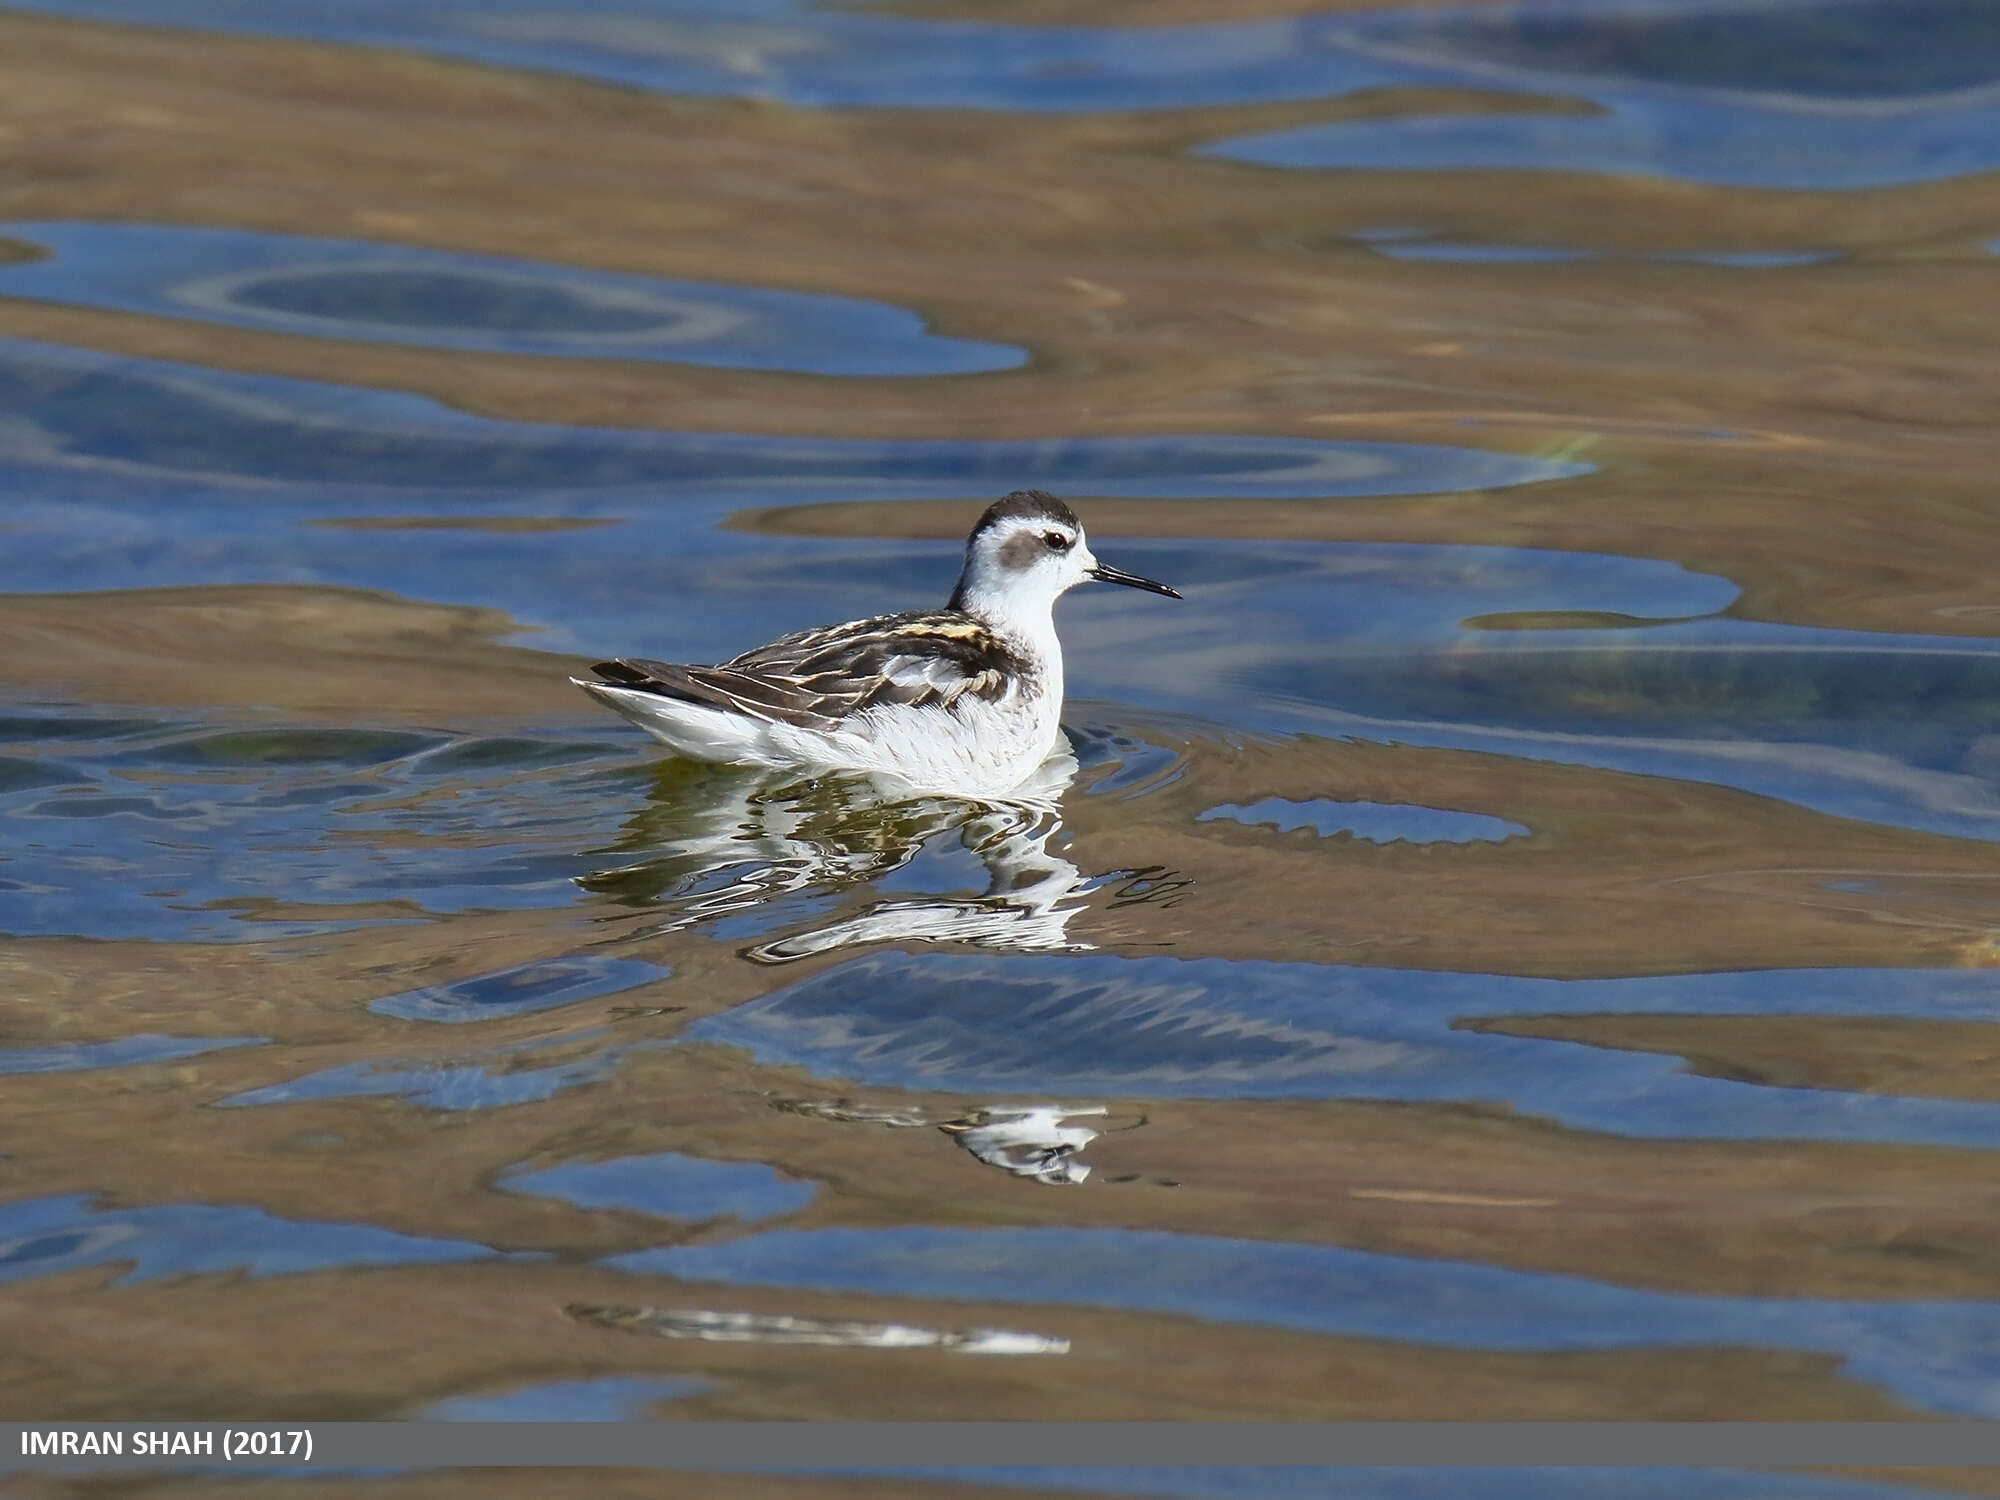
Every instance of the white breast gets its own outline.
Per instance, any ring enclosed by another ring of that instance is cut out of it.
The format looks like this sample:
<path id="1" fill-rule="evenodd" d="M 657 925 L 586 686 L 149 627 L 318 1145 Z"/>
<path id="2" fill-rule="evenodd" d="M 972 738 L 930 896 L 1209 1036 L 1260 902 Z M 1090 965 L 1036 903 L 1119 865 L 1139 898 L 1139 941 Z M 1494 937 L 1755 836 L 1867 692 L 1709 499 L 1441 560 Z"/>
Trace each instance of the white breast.
<path id="1" fill-rule="evenodd" d="M 857 760 L 866 757 L 865 769 L 888 772 L 923 787 L 974 795 L 1004 793 L 1026 779 L 1060 743 L 1060 696 L 1018 688 L 993 702 L 969 695 L 949 709 L 895 707 L 870 710 L 858 716 L 851 735 L 844 728 L 838 739 L 855 739 Z"/>

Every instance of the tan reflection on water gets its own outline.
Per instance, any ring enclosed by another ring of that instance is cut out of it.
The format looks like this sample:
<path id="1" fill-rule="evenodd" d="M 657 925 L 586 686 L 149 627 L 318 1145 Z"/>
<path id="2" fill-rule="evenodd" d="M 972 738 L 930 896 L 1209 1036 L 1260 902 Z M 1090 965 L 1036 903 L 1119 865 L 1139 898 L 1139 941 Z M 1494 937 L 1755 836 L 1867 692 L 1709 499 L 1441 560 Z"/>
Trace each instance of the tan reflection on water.
<path id="1" fill-rule="evenodd" d="M 1393 106 L 1382 99 L 1114 117 L 925 116 L 666 98 L 386 53 L 7 18 L 0 62 L 0 141 L 11 155 L 9 217 L 180 221 L 400 242 L 882 298 L 922 308 L 942 333 L 1030 345 L 1031 369 L 977 380 L 833 381 L 632 363 L 509 359 L 289 338 L 132 316 L 0 301 L 0 332 L 244 370 L 419 392 L 497 417 L 631 426 L 947 437 L 1225 431 L 1478 444 L 1599 461 L 1597 476 L 1491 494 L 1319 503 L 1098 501 L 1099 532 L 1522 545 L 1667 558 L 1741 583 L 1740 616 L 1969 637 L 1994 632 L 1996 267 L 1977 245 L 2000 224 L 2000 177 L 1850 195 L 1729 191 L 1623 178 L 1373 174 L 1309 178 L 1176 156 L 1201 139 Z M 40 939 L 0 944 L 0 1034 L 15 1047 L 131 1034 L 268 1035 L 271 1045 L 147 1067 L 11 1079 L 0 1093 L 0 1190 L 8 1199 L 93 1189 L 118 1205 L 202 1200 L 581 1257 L 739 1234 L 492 1190 L 512 1166 L 663 1151 L 762 1163 L 823 1186 L 799 1225 L 1086 1225 L 1232 1234 L 1464 1260 L 1691 1292 L 1867 1298 L 2000 1297 L 1999 1201 L 1945 1148 L 1624 1140 L 1465 1105 L 1119 1101 L 1148 1122 L 1091 1142 L 1092 1181 L 1062 1192 L 982 1166 L 937 1132 L 830 1122 L 772 1106 L 825 1093 L 824 1081 L 711 1047 L 633 1053 L 604 1084 L 489 1113 L 439 1116 L 386 1097 L 213 1110 L 216 1100 L 332 1066 L 452 1057 L 468 1039 L 369 1014 L 380 995 L 573 952 L 587 933 L 575 911 L 466 915 L 322 938 L 237 946 Z M 1736 1348 L 1536 1356 L 1444 1350 L 1123 1313 L 705 1287 L 715 1311 L 1060 1333 L 1072 1351 L 1033 1366 L 917 1350 L 782 1349 L 644 1340 L 563 1318 L 565 1304 L 639 1302 L 631 1278 L 559 1261 L 156 1283 L 108 1292 L 92 1271 L 0 1289 L 0 1410 L 43 1417 L 404 1415 L 441 1396 L 613 1372 L 707 1373 L 720 1385 L 662 1414 L 723 1417 L 1898 1417 L 1898 1403 L 1816 1355 Z M 1730 789 L 1459 751 L 1184 737 L 1182 779 L 1136 801 L 1069 800 L 1065 857 L 1083 874 L 1165 867 L 1200 891 L 1202 921 L 1097 897 L 1063 913 L 1059 939 L 1103 948 L 1574 977 L 1814 965 L 1951 966 L 2000 962 L 1979 898 L 2000 873 L 1994 846 L 1840 820 Z M 498 613 L 345 590 L 247 586 L 0 600 L 0 677 L 10 691 L 112 704 L 276 711 L 292 722 L 485 724 L 576 716 L 565 663 L 515 644 Z M 1698 1071 L 1786 1084 L 1991 1100 L 2000 1028 L 1973 1023 L 1577 1016 L 1491 1020 L 1486 1029 L 1685 1056 Z M 646 938 L 670 983 L 478 1027 L 480 1048 L 532 1042 L 580 1056 L 594 1027 L 654 1042 L 769 989 L 773 976 L 700 926 Z M 1848 264 L 1755 276 L 1697 265 L 1396 265 L 1343 236 L 1402 216 L 1420 190 L 1449 236 L 1652 249 L 1831 248 Z M 1478 811 L 1526 824 L 1532 837 L 1493 847 L 1389 848 L 1193 819 L 1211 805 L 1342 795 Z M 740 526 L 828 535 L 956 535 L 963 505 L 799 509 L 737 518 Z M 1001 1101 L 878 1091 L 865 1103 L 945 1121 Z M 452 1475 L 370 1482 L 366 1493 L 448 1497 L 470 1486 Z M 738 1480 L 736 1495 L 846 1493 L 820 1483 Z"/>

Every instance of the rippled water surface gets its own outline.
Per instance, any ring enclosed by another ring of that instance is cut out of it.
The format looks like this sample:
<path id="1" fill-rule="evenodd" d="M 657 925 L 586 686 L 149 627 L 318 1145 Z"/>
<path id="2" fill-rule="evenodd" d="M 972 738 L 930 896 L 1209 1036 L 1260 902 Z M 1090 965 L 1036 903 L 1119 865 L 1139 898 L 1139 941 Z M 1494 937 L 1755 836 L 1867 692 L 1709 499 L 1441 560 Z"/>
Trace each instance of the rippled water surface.
<path id="1" fill-rule="evenodd" d="M 720 367 L 863 376 L 956 374 L 1010 368 L 1026 360 L 1020 349 L 928 336 L 915 315 L 889 305 L 748 287 L 587 273 L 539 264 L 373 243 L 168 226 L 73 224 L 0 224 L 0 234 L 34 255 L 0 272 L 5 294 L 53 302 L 188 318 L 300 335 L 415 344 L 470 352 L 675 360 Z"/>
<path id="2" fill-rule="evenodd" d="M 14 1417 L 1255 1419 L 2000 1417 L 2000 613 L 1993 480 L 2000 454 L 2000 32 L 1982 4 L 1743 0 L 1144 8 L 1117 0 L 429 5 L 53 0 L 0 15 L 0 146 L 26 163 L 0 232 L 0 1384 Z M 1101 588 L 1064 600 L 1067 752 L 1018 797 L 985 802 L 673 760 L 567 684 L 599 655 L 717 661 L 789 629 L 942 601 L 979 508 L 1031 485 L 1072 499 L 1104 560 L 1177 585 L 1183 603 Z M 1917 1495 L 1869 1476 L 1464 1474 L 1445 1492 L 1406 1472 L 1353 1471 L 1344 1494 Z M 1016 1471 L 1008 1486 L 1187 1495 L 1321 1493 L 1296 1474 Z M 967 1474 L 771 1478 L 770 1492 L 926 1494 Z"/>

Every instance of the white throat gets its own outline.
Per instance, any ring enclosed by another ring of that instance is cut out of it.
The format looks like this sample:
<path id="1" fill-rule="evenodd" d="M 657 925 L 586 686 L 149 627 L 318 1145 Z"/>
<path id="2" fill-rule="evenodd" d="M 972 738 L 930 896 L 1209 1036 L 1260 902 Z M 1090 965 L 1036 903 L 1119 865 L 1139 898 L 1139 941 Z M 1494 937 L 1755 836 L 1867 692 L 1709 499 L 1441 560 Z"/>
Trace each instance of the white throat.
<path id="1" fill-rule="evenodd" d="M 1031 690 L 1055 711 L 1064 696 L 1064 658 L 1052 611 L 1057 599 L 1096 563 L 1080 537 L 1074 553 L 1028 569 L 1005 568 L 989 558 L 970 557 L 953 602 L 1008 641 L 1032 665 Z"/>

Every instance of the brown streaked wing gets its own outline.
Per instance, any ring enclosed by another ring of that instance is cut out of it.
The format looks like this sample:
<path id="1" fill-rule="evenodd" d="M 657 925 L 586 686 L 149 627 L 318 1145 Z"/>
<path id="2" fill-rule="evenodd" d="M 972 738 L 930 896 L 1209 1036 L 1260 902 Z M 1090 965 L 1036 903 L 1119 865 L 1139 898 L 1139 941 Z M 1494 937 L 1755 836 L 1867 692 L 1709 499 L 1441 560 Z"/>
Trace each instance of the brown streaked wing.
<path id="1" fill-rule="evenodd" d="M 997 701 L 1028 665 L 1005 641 L 977 621 L 960 614 L 911 613 L 858 621 L 795 633 L 715 666 L 685 665 L 631 658 L 599 663 L 594 670 L 612 684 L 810 729 L 832 729 L 845 717 L 868 708 L 889 705 L 951 707 L 968 696 Z"/>
<path id="2" fill-rule="evenodd" d="M 1026 670 L 1026 663 L 1002 638 L 974 619 L 955 613 L 908 613 L 801 632 L 746 653 L 715 669 L 697 669 L 703 676 L 729 674 L 731 687 L 748 678 L 785 696 L 784 718 L 797 724 L 811 719 L 819 728 L 867 708 L 892 705 L 950 707 L 968 694 L 991 701 L 1001 696 L 1014 676 Z"/>
<path id="3" fill-rule="evenodd" d="M 595 663 L 592 670 L 600 680 L 609 685 L 769 719 L 784 717 L 785 700 L 775 684 L 764 684 L 754 679 L 716 681 L 717 668 L 669 663 L 651 659 L 623 658 Z"/>

